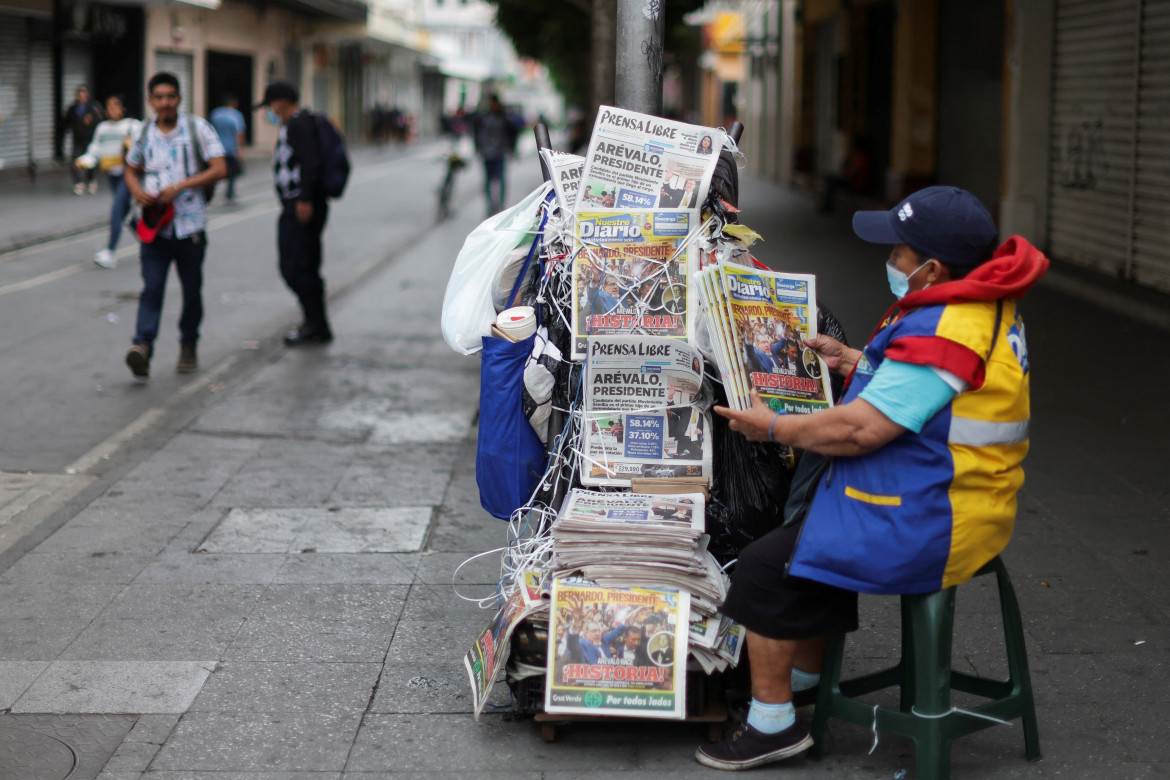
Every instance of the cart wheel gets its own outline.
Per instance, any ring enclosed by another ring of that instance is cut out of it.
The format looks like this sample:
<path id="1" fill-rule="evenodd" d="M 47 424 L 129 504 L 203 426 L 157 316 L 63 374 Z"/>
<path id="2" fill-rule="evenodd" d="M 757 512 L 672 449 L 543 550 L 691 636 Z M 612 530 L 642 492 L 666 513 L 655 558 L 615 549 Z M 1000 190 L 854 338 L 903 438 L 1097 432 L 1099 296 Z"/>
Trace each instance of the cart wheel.
<path id="1" fill-rule="evenodd" d="M 543 723 L 541 726 L 541 738 L 543 742 L 550 743 L 555 742 L 557 737 L 557 729 L 555 724 L 551 723 Z"/>

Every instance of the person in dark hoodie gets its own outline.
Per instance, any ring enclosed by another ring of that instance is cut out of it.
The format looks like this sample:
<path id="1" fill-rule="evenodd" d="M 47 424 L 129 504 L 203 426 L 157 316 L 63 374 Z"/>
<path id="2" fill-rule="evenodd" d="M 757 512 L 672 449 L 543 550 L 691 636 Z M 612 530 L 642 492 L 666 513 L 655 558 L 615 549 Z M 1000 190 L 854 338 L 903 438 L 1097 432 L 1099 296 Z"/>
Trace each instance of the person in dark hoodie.
<path id="1" fill-rule="evenodd" d="M 303 324 L 285 334 L 284 343 L 290 346 L 325 344 L 333 339 L 326 312 L 325 284 L 320 271 L 323 260 L 322 237 L 328 214 L 328 205 L 322 182 L 322 155 L 315 115 L 300 105 L 298 88 L 288 81 L 276 81 L 267 85 L 263 99 L 254 109 L 266 108 L 268 122 L 280 127 L 274 153 L 273 172 L 274 186 L 282 207 L 277 226 L 279 269 L 286 284 L 297 297 L 303 312 Z"/>
<path id="2" fill-rule="evenodd" d="M 857 592 L 880 594 L 929 593 L 964 582 L 1006 547 L 1011 534 L 1028 442 L 1029 402 L 1028 352 L 1018 302 L 1048 268 L 1048 260 L 1021 236 L 996 247 L 998 233 L 990 215 L 974 196 L 960 188 L 937 186 L 915 192 L 891 210 L 855 213 L 853 231 L 865 241 L 892 246 L 886 266 L 890 288 L 897 299 L 862 351 L 823 336 L 804 341 L 833 371 L 848 377 L 844 397 L 836 407 L 809 415 L 779 415 L 755 396 L 751 409 L 740 412 L 716 406 L 731 428 L 753 441 L 769 441 L 804 450 L 782 526 L 742 549 L 723 612 L 746 627 L 753 698 L 747 719 L 725 740 L 698 748 L 697 761 L 724 770 L 746 769 L 793 756 L 813 745 L 807 726 L 794 720 L 793 693 L 817 686 L 826 637 L 858 629 Z M 810 500 L 800 485 L 816 487 Z"/>

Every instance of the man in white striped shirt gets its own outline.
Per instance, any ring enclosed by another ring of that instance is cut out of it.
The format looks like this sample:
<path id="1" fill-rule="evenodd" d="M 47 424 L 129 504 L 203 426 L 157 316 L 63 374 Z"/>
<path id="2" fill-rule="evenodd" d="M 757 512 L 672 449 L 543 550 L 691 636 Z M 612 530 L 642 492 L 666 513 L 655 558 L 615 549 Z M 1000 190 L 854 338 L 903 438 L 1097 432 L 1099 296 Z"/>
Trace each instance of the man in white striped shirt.
<path id="1" fill-rule="evenodd" d="M 196 347 L 203 311 L 201 294 L 203 261 L 205 256 L 207 215 L 204 188 L 225 177 L 227 172 L 224 149 L 214 128 L 202 118 L 179 113 L 179 80 L 172 74 L 160 71 L 149 80 L 148 97 L 157 117 L 148 122 L 127 153 L 125 181 L 134 200 L 145 208 L 173 205 L 173 220 L 150 241 L 141 243 L 140 255 L 144 287 L 140 297 L 135 336 L 124 359 L 135 378 L 146 380 L 159 325 L 169 266 L 174 261 L 183 291 L 183 306 L 179 321 L 180 354 L 176 369 L 180 374 L 197 369 Z"/>

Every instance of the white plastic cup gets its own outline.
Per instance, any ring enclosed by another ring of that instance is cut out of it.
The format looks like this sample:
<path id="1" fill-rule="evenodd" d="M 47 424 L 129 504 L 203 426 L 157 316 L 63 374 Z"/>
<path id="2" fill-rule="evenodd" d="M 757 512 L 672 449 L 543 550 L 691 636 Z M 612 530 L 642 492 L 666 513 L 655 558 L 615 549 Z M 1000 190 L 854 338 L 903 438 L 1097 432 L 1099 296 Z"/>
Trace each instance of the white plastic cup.
<path id="1" fill-rule="evenodd" d="M 521 306 L 506 309 L 497 316 L 496 325 L 515 341 L 522 341 L 535 333 L 537 325 L 534 307 Z"/>

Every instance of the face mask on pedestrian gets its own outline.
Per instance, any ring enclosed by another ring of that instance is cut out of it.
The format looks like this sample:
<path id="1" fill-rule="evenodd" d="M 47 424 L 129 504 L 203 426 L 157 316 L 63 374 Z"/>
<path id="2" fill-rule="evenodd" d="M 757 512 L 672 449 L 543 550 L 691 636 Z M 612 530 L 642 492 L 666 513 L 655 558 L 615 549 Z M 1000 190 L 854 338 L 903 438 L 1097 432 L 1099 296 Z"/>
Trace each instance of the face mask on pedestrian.
<path id="1" fill-rule="evenodd" d="M 274 126 L 280 126 L 282 122 L 280 118 L 272 108 L 268 108 L 266 112 L 265 117 L 268 123 Z"/>
<path id="2" fill-rule="evenodd" d="M 886 266 L 889 285 L 891 291 L 897 299 L 901 299 L 909 292 L 909 279 L 928 265 L 925 263 L 908 275 L 897 269 L 891 261 L 887 261 Z"/>

